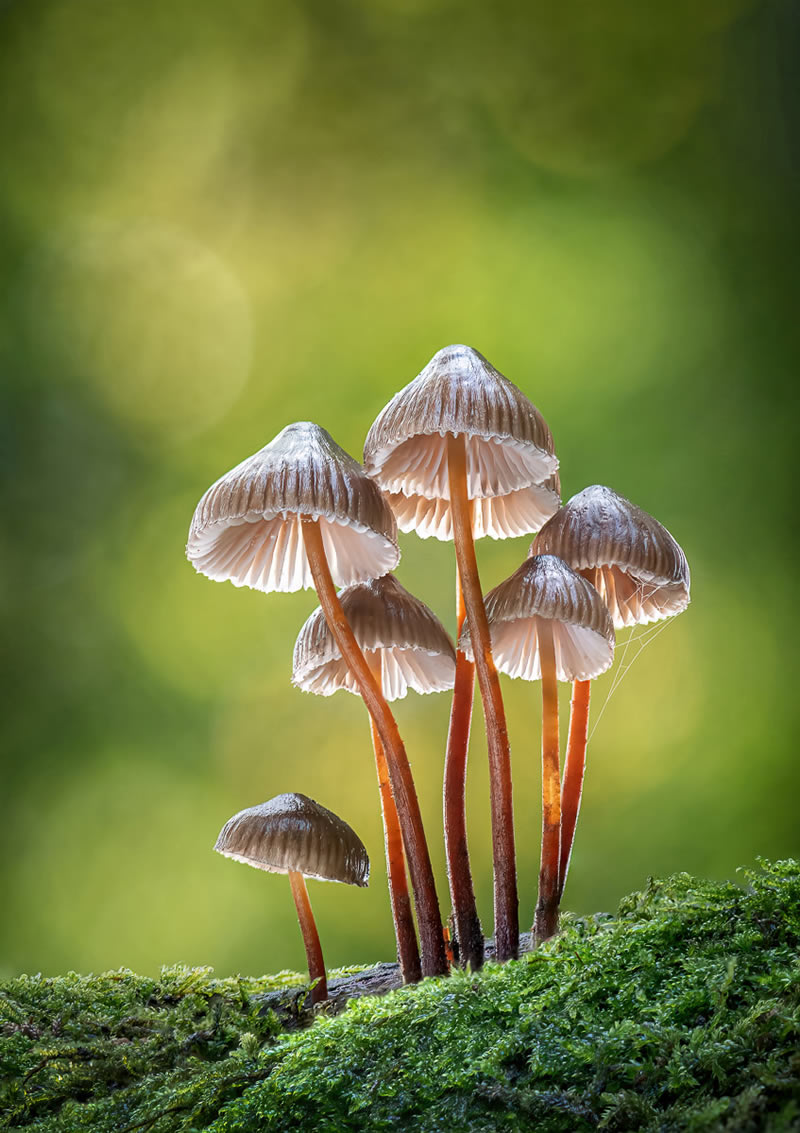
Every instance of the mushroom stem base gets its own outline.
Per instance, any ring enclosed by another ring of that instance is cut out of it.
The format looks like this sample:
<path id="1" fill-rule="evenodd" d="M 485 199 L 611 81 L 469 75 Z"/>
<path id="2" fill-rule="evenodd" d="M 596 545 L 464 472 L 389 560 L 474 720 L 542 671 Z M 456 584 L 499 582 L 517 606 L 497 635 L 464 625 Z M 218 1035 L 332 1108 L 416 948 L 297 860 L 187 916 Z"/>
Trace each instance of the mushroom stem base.
<path id="1" fill-rule="evenodd" d="M 510 748 L 499 678 L 492 656 L 491 639 L 482 593 L 475 552 L 468 493 L 465 436 L 448 434 L 448 478 L 455 551 L 475 660 L 475 668 L 484 711 L 489 760 L 494 884 L 495 934 L 498 961 L 517 958 L 519 947 L 519 921 L 513 820 Z"/>
<path id="2" fill-rule="evenodd" d="M 482 967 L 484 960 L 484 941 L 476 904 L 467 843 L 465 791 L 468 751 L 474 693 L 475 666 L 459 649 L 456 656 L 456 670 L 445 761 L 444 792 L 444 834 L 448 876 L 460 965 L 476 971 Z M 464 623 L 465 611 L 460 577 L 456 571 L 457 618 L 457 639 Z"/>
<path id="3" fill-rule="evenodd" d="M 343 658 L 352 672 L 368 710 L 375 723 L 385 753 L 413 888 L 420 934 L 422 975 L 429 976 L 448 974 L 448 963 L 434 877 L 417 796 L 407 755 L 393 715 L 373 675 L 343 611 L 331 576 L 318 521 L 307 515 L 301 515 L 301 529 L 310 569 L 325 618 Z"/>
<path id="4" fill-rule="evenodd" d="M 289 870 L 288 875 L 300 925 L 306 952 L 310 979 L 313 985 L 317 981 L 311 992 L 312 1005 L 328 999 L 326 972 L 321 945 L 303 874 Z"/>

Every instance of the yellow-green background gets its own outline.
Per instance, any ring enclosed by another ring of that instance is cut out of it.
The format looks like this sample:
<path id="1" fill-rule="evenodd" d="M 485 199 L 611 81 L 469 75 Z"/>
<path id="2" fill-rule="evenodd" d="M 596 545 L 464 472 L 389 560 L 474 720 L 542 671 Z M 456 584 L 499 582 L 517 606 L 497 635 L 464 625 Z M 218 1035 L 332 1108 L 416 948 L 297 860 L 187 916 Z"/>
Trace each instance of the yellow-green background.
<path id="1" fill-rule="evenodd" d="M 182 555 L 192 508 L 207 485 L 294 419 L 318 420 L 354 455 L 379 408 L 445 343 L 465 341 L 480 349 L 537 403 L 555 434 L 566 497 L 593 481 L 609 484 L 663 520 L 686 549 L 693 573 L 693 605 L 645 650 L 609 704 L 595 735 L 566 908 L 605 909 L 652 873 L 679 870 L 726 878 L 757 855 L 798 854 L 795 623 L 796 474 L 794 467 L 798 143 L 790 96 L 798 19 L 790 4 L 733 0 L 573 2 L 374 0 L 8 0 L 0 4 L 0 327 L 3 662 L 0 969 L 4 973 L 211 963 L 223 974 L 303 965 L 286 879 L 244 869 L 211 852 L 217 830 L 234 811 L 290 789 L 308 793 L 355 825 L 374 860 L 369 891 L 314 884 L 312 894 L 330 964 L 389 958 L 393 952 L 367 716 L 355 697 L 310 698 L 289 685 L 293 637 L 316 602 L 310 593 L 266 596 L 198 577 Z M 538 686 L 505 683 L 514 760 L 522 923 L 531 919 L 538 857 Z M 449 698 L 411 696 L 397 708 L 418 785 L 445 904 L 439 789 Z M 451 547 L 404 536 L 400 578 L 453 625 Z M 491 926 L 491 876 L 481 715 L 474 729 L 469 799 L 473 857 L 481 912 Z M 516 568 L 528 545 L 523 539 L 479 547 L 486 588 Z"/>

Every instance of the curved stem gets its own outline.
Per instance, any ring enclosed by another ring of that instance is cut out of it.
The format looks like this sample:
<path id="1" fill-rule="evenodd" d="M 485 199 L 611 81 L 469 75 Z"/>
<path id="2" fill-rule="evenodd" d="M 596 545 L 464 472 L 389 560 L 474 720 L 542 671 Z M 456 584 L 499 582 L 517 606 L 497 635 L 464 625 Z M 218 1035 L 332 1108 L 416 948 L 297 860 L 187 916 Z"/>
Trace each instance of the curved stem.
<path id="1" fill-rule="evenodd" d="M 455 679 L 445 761 L 444 790 L 444 833 L 448 875 L 460 964 L 478 970 L 484 963 L 484 947 L 483 934 L 477 910 L 469 859 L 466 824 L 466 772 L 474 690 L 475 665 L 461 651 L 457 649 Z M 456 570 L 457 640 L 466 617 L 460 575 Z"/>
<path id="2" fill-rule="evenodd" d="M 328 998 L 326 973 L 320 941 L 309 899 L 304 877 L 301 873 L 289 870 L 288 874 L 306 951 L 309 973 L 311 982 L 318 981 L 311 991 L 312 1004 L 323 1002 Z"/>
<path id="3" fill-rule="evenodd" d="M 420 934 L 422 972 L 425 977 L 446 974 L 448 969 L 443 931 L 434 878 L 417 796 L 409 763 L 395 720 L 374 678 L 341 607 L 330 572 L 318 521 L 311 516 L 301 515 L 301 526 L 306 554 L 324 616 L 343 658 L 353 674 L 371 717 L 374 721 L 386 755 L 391 787 L 395 801 L 413 888 Z"/>
<path id="4" fill-rule="evenodd" d="M 537 617 L 536 624 L 541 673 L 543 716 L 542 722 L 542 835 L 538 901 L 535 912 L 533 931 L 536 941 L 543 941 L 554 935 L 558 927 L 560 836 L 560 796 L 558 696 L 555 655 L 551 620 Z"/>
<path id="5" fill-rule="evenodd" d="M 574 682 L 571 702 L 569 730 L 561 795 L 561 834 L 559 876 L 559 902 L 563 893 L 569 867 L 584 781 L 591 688 L 591 680 Z"/>
<path id="6" fill-rule="evenodd" d="M 393 921 L 395 929 L 398 959 L 403 980 L 405 984 L 418 982 L 421 978 L 421 963 L 408 886 L 401 831 L 395 803 L 391 790 L 385 753 L 374 720 L 370 717 L 371 731 L 382 808 L 388 883 Z M 380 658 L 378 654 L 377 665 L 371 666 L 377 685 L 381 685 Z"/>
<path id="7" fill-rule="evenodd" d="M 448 477 L 455 550 L 474 655 L 476 672 L 484 711 L 489 761 L 494 877 L 495 942 L 497 959 L 501 961 L 517 957 L 519 945 L 518 901 L 514 841 L 510 749 L 498 674 L 492 658 L 490 633 L 482 595 L 472 532 L 467 483 L 466 450 L 464 435 L 447 436 L 448 452 Z"/>

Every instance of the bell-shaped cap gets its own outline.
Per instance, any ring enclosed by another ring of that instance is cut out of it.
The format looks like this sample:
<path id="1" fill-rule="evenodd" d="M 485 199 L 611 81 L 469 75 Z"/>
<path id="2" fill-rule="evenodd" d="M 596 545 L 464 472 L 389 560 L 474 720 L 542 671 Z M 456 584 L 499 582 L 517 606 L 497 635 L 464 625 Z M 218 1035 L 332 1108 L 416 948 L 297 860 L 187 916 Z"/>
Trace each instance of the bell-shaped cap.
<path id="1" fill-rule="evenodd" d="M 333 580 L 339 587 L 384 574 L 396 566 L 400 556 L 396 538 L 396 521 L 384 494 L 358 463 L 343 450 L 323 428 L 307 421 L 287 425 L 270 443 L 219 479 L 201 498 L 192 520 L 185 554 L 199 572 L 213 579 L 264 591 L 293 591 L 314 586 L 300 530 L 300 515 L 310 515 L 318 520 Z"/>
<path id="2" fill-rule="evenodd" d="M 455 345 L 440 350 L 413 382 L 397 393 L 377 417 L 366 439 L 364 456 L 366 469 L 393 498 L 399 493 L 412 499 L 408 506 L 395 497 L 393 502 L 402 528 L 409 531 L 418 519 L 420 532 L 446 539 L 449 510 L 447 434 L 465 436 L 468 496 L 475 501 L 492 501 L 482 509 L 475 503 L 474 531 L 500 538 L 534 531 L 558 507 L 560 492 L 552 434 L 537 408 L 478 352 L 469 346 Z"/>
<path id="3" fill-rule="evenodd" d="M 491 634 L 493 658 L 498 669 L 511 677 L 532 680 L 541 679 L 538 636 L 540 622 L 546 620 L 551 624 L 558 680 L 564 681 L 587 680 L 596 677 L 612 665 L 615 641 L 614 629 L 609 611 L 595 588 L 562 560 L 554 555 L 536 555 L 528 559 L 507 579 L 485 596 L 485 606 Z M 472 659 L 473 651 L 468 629 L 465 624 L 458 647 Z"/>
<path id="4" fill-rule="evenodd" d="M 455 648 L 442 623 L 428 607 L 404 588 L 392 574 L 354 585 L 342 591 L 338 598 L 359 645 L 370 663 L 380 662 L 383 692 L 387 701 L 404 698 L 409 688 L 424 694 L 453 688 L 455 672 Z M 327 696 L 341 689 L 358 694 L 359 689 L 328 627 L 321 609 L 317 608 L 302 627 L 294 646 L 293 683 L 305 691 Z"/>
<path id="5" fill-rule="evenodd" d="M 287 793 L 278 796 L 262 804 L 243 810 L 228 820 L 218 836 L 214 849 L 225 856 L 263 870 L 278 873 L 299 872 L 307 877 L 362 886 L 368 885 L 369 859 L 364 845 L 349 825 L 333 813 L 303 794 Z"/>
<path id="6" fill-rule="evenodd" d="M 556 554 L 594 583 L 606 602 L 617 628 L 647 623 L 673 616 L 685 610 L 690 600 L 690 571 L 684 552 L 666 528 L 646 512 L 609 488 L 594 484 L 572 497 L 541 530 L 531 546 L 531 554 Z"/>

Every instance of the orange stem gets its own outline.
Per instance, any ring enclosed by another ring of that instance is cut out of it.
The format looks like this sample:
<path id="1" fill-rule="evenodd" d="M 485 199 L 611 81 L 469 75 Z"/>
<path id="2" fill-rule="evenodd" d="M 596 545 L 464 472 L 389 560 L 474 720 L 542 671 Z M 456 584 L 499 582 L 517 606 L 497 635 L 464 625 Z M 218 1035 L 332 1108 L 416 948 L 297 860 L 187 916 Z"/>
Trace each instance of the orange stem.
<path id="1" fill-rule="evenodd" d="M 545 940 L 554 935 L 558 928 L 560 837 L 560 796 L 558 696 L 555 654 L 551 620 L 537 617 L 537 633 L 541 671 L 543 715 L 542 720 L 542 834 L 538 900 L 535 912 L 533 932 L 537 941 Z"/>
<path id="2" fill-rule="evenodd" d="M 584 780 L 591 690 L 591 680 L 573 682 L 568 739 L 561 793 L 561 836 L 559 878 L 559 901 L 563 894 L 571 857 Z"/>
<path id="3" fill-rule="evenodd" d="M 404 983 L 417 983 L 421 978 L 421 963 L 408 886 L 401 831 L 395 803 L 391 790 L 385 753 L 374 720 L 370 717 L 371 731 L 382 809 L 388 882 L 392 914 L 396 938 L 398 959 Z M 377 665 L 372 666 L 376 682 L 380 688 L 381 682 L 380 658 L 378 654 Z"/>
<path id="4" fill-rule="evenodd" d="M 455 551 L 475 661 L 475 666 L 484 712 L 489 760 L 494 880 L 495 942 L 497 959 L 501 961 L 517 957 L 519 945 L 518 901 L 514 841 L 510 749 L 499 679 L 492 657 L 490 632 L 484 605 L 473 540 L 467 481 L 465 436 L 448 434 L 448 476 Z"/>
<path id="5" fill-rule="evenodd" d="M 477 970 L 484 964 L 484 941 L 476 904 L 468 850 L 466 822 L 466 774 L 474 689 L 475 665 L 458 649 L 456 656 L 456 669 L 445 762 L 444 791 L 444 833 L 448 875 L 452 903 L 459 963 Z M 466 618 L 460 575 L 456 571 L 457 639 Z"/>
<path id="6" fill-rule="evenodd" d="M 395 801 L 413 888 L 420 934 L 422 975 L 429 976 L 447 974 L 448 966 L 435 882 L 418 800 L 408 759 L 396 722 L 360 648 L 340 604 L 330 572 L 318 521 L 311 516 L 301 515 L 301 527 L 309 565 L 324 616 L 344 660 L 352 672 L 368 710 L 375 724 L 385 752 L 392 791 Z"/>
<path id="7" fill-rule="evenodd" d="M 311 991 L 312 1005 L 325 1001 L 328 997 L 326 973 L 321 945 L 303 874 L 289 870 L 288 874 L 306 951 L 309 973 L 311 982 L 318 981 Z"/>

